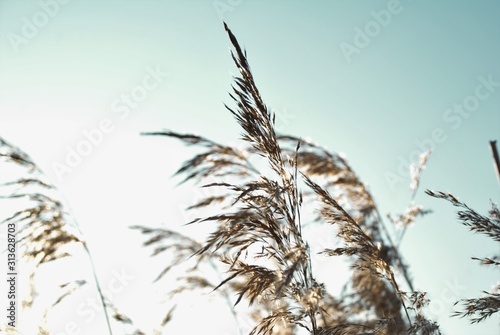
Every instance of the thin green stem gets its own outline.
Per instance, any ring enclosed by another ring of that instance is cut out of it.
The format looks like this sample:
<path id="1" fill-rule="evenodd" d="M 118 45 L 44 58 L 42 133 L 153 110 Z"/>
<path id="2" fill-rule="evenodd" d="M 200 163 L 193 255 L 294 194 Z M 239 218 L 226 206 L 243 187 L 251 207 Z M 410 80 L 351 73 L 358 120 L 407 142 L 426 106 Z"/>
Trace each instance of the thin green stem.
<path id="1" fill-rule="evenodd" d="M 98 279 L 96 269 L 93 260 L 93 258 L 85 242 L 82 242 L 84 248 L 88 256 L 91 266 L 94 279 L 95 283 L 101 302 L 105 317 L 109 334 L 113 335 L 112 328 L 111 329 L 110 319 L 107 311 L 105 299 L 103 294 L 102 291 L 100 283 Z"/>

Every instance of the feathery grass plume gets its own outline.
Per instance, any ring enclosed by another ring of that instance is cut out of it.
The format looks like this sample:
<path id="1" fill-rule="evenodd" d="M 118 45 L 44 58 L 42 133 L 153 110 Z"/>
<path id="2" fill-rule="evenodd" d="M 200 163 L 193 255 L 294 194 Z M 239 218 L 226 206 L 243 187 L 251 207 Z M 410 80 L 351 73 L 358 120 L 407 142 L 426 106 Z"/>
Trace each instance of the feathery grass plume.
<path id="1" fill-rule="evenodd" d="M 284 306 L 284 312 L 279 315 L 286 328 L 291 325 L 304 327 L 317 332 L 315 304 L 310 303 L 307 297 L 317 295 L 321 290 L 313 278 L 309 260 L 308 247 L 301 237 L 300 206 L 301 198 L 297 188 L 296 180 L 297 172 L 295 159 L 284 162 L 273 125 L 273 116 L 262 101 L 254 82 L 244 54 L 232 34 L 225 26 L 235 49 L 231 54 L 240 71 L 241 78 L 237 78 L 232 97 L 239 108 L 235 111 L 226 106 L 234 115 L 244 130 L 243 139 L 248 142 L 256 153 L 266 158 L 277 179 L 272 179 L 262 175 L 241 185 L 225 183 L 214 183 L 206 187 L 222 187 L 233 193 L 235 211 L 197 219 L 192 222 L 216 222 L 219 228 L 211 235 L 206 244 L 195 253 L 200 257 L 220 252 L 225 254 L 221 261 L 229 267 L 228 271 L 231 275 L 221 282 L 216 289 L 235 279 L 242 280 L 245 284 L 240 291 L 236 304 L 245 296 L 252 303 L 263 300 L 289 300 L 296 304 L 296 312 Z M 262 334 L 269 334 L 274 328 L 276 313 L 261 320 L 253 331 Z M 246 171 L 248 165 L 222 159 L 211 160 L 218 170 L 228 165 L 242 165 Z M 256 264 L 255 261 L 264 256 L 270 259 L 273 267 Z M 199 161 L 195 158 L 187 163 L 189 167 L 197 167 Z M 254 246 L 259 246 L 262 251 L 256 251 Z M 303 323 L 303 318 L 308 318 L 308 324 Z M 227 150 L 234 155 L 235 150 Z M 211 171 L 209 166 L 205 171 Z"/>
<path id="2" fill-rule="evenodd" d="M 39 269 L 49 262 L 53 262 L 72 255 L 71 251 L 74 246 L 80 246 L 88 256 L 92 266 L 95 284 L 100 297 L 107 322 L 109 334 L 112 334 L 110 322 L 107 313 L 106 305 L 93 264 L 90 252 L 77 224 L 71 217 L 62 201 L 58 199 L 59 195 L 56 189 L 47 179 L 41 170 L 26 153 L 0 138 L 0 163 L 4 163 L 4 171 L 3 178 L 9 178 L 9 181 L 0 180 L 0 200 L 6 204 L 1 208 L 8 208 L 7 213 L 2 213 L 6 216 L 0 223 L 10 227 L 16 227 L 16 247 L 22 257 L 32 269 L 28 275 L 30 280 L 29 294 L 24 299 L 22 307 L 27 308 L 31 307 L 36 296 L 36 274 Z M 85 280 L 77 280 L 71 283 L 67 283 L 60 286 L 63 291 L 62 295 L 45 311 L 40 322 L 40 332 L 50 333 L 43 327 L 46 323 L 50 309 L 60 304 L 70 293 L 86 284 Z"/>
<path id="3" fill-rule="evenodd" d="M 410 167 L 410 175 L 411 177 L 410 190 L 412 190 L 412 198 L 413 200 L 415 196 L 417 191 L 420 184 L 420 178 L 422 170 L 425 169 L 426 164 L 431 153 L 430 149 L 421 154 L 419 157 L 419 161 L 417 166 L 416 164 L 416 166 L 412 164 Z"/>
<path id="4" fill-rule="evenodd" d="M 16 227 L 16 248 L 19 249 L 24 259 L 33 263 L 34 270 L 29 274 L 30 280 L 30 293 L 23 302 L 23 307 L 30 307 L 36 295 L 35 288 L 35 273 L 36 269 L 46 263 L 69 256 L 67 246 L 84 243 L 78 231 L 67 223 L 68 217 L 63 205 L 55 196 L 55 188 L 45 180 L 43 174 L 27 154 L 0 138 L 0 160 L 7 163 L 5 167 L 14 175 L 14 180 L 4 181 L 0 185 L 2 193 L 0 198 L 5 204 L 5 208 L 21 208 L 10 213 L 1 223 L 9 226 Z"/>
<path id="5" fill-rule="evenodd" d="M 271 303 L 282 299 L 284 311 L 279 319 L 285 324 L 285 328 L 298 326 L 307 328 L 316 333 L 316 305 L 309 300 L 321 294 L 322 287 L 314 280 L 310 267 L 309 250 L 301 235 L 300 210 L 301 197 L 296 185 L 297 171 L 296 157 L 284 161 L 274 128 L 273 115 L 263 103 L 254 81 L 244 54 L 233 35 L 225 26 L 234 48 L 231 54 L 241 74 L 241 78 L 236 78 L 236 85 L 231 96 L 239 107 L 236 111 L 226 106 L 233 114 L 244 130 L 243 139 L 250 144 L 254 152 L 266 159 L 276 178 L 259 175 L 240 185 L 225 183 L 215 183 L 205 186 L 225 188 L 230 193 L 234 203 L 228 212 L 204 218 L 197 219 L 192 222 L 214 222 L 218 224 L 218 228 L 195 254 L 202 259 L 207 256 L 219 252 L 225 256 L 220 260 L 228 267 L 230 275 L 214 288 L 217 289 L 235 280 L 245 283 L 240 289 L 236 304 L 244 297 L 251 303 L 265 301 Z M 249 166 L 246 158 L 242 159 L 234 150 L 222 150 L 225 147 L 195 138 L 195 142 L 204 144 L 209 143 L 211 152 L 197 156 L 182 167 L 180 172 L 191 171 L 187 179 L 212 175 L 214 165 L 220 177 L 220 170 L 227 166 L 231 167 L 229 174 L 235 166 L 240 166 L 244 172 L 256 169 Z M 272 331 L 274 323 L 272 314 L 260 321 L 253 331 L 263 335 Z M 262 256 L 270 260 L 265 266 L 257 263 Z M 193 136 L 176 136 L 184 140 L 192 141 Z M 211 165 L 202 166 L 199 156 Z M 215 152 L 217 159 L 205 159 Z M 295 305 L 293 311 L 288 305 L 293 303 Z M 229 155 L 231 159 L 224 159 Z"/>
<path id="6" fill-rule="evenodd" d="M 330 189 L 335 191 L 340 202 L 351 208 L 350 212 L 358 218 L 364 218 L 361 222 L 366 226 L 371 225 L 372 229 L 366 228 L 374 234 L 378 234 L 377 220 L 380 216 L 376 211 L 376 207 L 371 196 L 347 163 L 341 156 L 331 153 L 311 143 L 301 142 L 301 147 L 297 155 L 297 166 L 312 178 L 322 181 Z M 169 131 L 146 134 L 162 135 L 179 139 L 189 145 L 201 142 L 203 147 L 208 147 L 207 151 L 184 163 L 177 173 L 189 174 L 198 184 L 217 170 L 217 162 L 223 161 L 222 167 L 229 172 L 234 171 L 240 180 L 247 176 L 259 176 L 260 172 L 254 167 L 248 164 L 248 153 L 255 154 L 251 147 L 244 147 L 242 152 L 224 146 L 198 136 L 190 135 L 183 135 Z M 363 288 L 364 299 L 357 299 L 368 305 L 366 297 L 370 291 L 374 302 L 382 305 L 376 309 L 383 315 L 387 317 L 390 292 L 380 293 L 388 289 L 377 279 L 360 274 L 358 287 Z M 265 188 L 269 194 L 280 193 L 273 190 L 274 185 L 253 182 L 249 179 L 247 188 L 226 183 L 213 183 L 203 187 L 229 187 L 232 191 L 241 192 L 240 195 L 250 190 L 258 190 L 258 188 Z M 278 141 L 282 151 L 283 161 L 296 154 L 292 145 L 300 140 L 292 136 L 278 136 Z M 189 208 L 200 208 L 216 203 L 223 202 L 227 204 L 231 194 L 222 196 L 209 196 Z M 229 153 L 235 158 L 233 170 L 227 165 L 228 158 L 218 159 L 221 153 L 225 155 Z M 399 300 L 396 295 L 392 299 L 395 313 L 399 314 Z M 213 239 L 204 249 L 211 247 L 217 239 Z M 251 212 L 240 213 L 242 217 L 252 215 Z M 392 255 L 388 247 L 384 255 Z M 324 320 L 333 319 L 323 314 Z M 183 247 L 182 238 L 178 247 Z M 309 193 L 309 197 L 314 195 L 313 191 Z M 236 205 L 234 200 L 228 203 Z M 270 225 L 275 224 L 272 219 Z M 269 181 L 265 177 L 263 181 Z M 235 196 L 238 200 L 241 196 Z M 374 280 L 377 283 L 369 283 Z M 225 172 L 226 177 L 230 174 Z M 390 257 L 396 259 L 395 255 Z M 371 219 L 366 218 L 371 215 Z M 321 216 L 316 219 L 321 220 Z"/>
<path id="7" fill-rule="evenodd" d="M 432 212 L 431 210 L 425 210 L 422 206 L 414 204 L 415 198 L 420 185 L 421 173 L 426 168 L 426 164 L 431 154 L 430 148 L 419 156 L 419 161 L 417 165 L 411 164 L 410 167 L 410 173 L 411 181 L 410 186 L 411 194 L 409 203 L 404 213 L 396 216 L 389 214 L 388 215 L 389 220 L 395 225 L 403 228 L 398 238 L 396 245 L 396 247 L 399 247 L 408 227 L 414 222 L 417 217 L 426 215 Z"/>
<path id="8" fill-rule="evenodd" d="M 208 177 L 236 176 L 242 178 L 258 173 L 258 172 L 247 159 L 246 154 L 238 149 L 222 145 L 203 137 L 189 134 L 182 134 L 167 130 L 159 132 L 149 132 L 143 133 L 143 135 L 172 137 L 180 140 L 187 145 L 194 145 L 207 148 L 207 151 L 199 154 L 184 163 L 175 174 L 178 175 L 185 174 L 186 176 L 181 184 L 188 180 L 201 181 Z M 197 206 L 206 206 L 212 202 L 208 202 Z M 214 202 L 219 199 L 213 199 Z"/>
<path id="9" fill-rule="evenodd" d="M 166 131 L 144 133 L 178 139 L 187 144 L 200 146 L 205 150 L 184 163 L 176 174 L 185 176 L 182 182 L 192 181 L 206 188 L 223 189 L 221 195 L 208 195 L 188 209 L 208 209 L 213 205 L 219 205 L 219 213 L 194 219 L 189 224 L 214 223 L 216 228 L 204 243 L 198 243 L 185 236 L 163 229 L 159 230 L 143 227 L 133 227 L 152 237 L 144 244 L 157 246 L 153 254 L 171 250 L 174 259 L 160 272 L 160 277 L 191 255 L 198 263 L 211 262 L 216 270 L 226 268 L 227 276 L 213 289 L 236 293 L 235 304 L 245 301 L 251 306 L 257 306 L 252 314 L 257 324 L 249 334 L 298 334 L 301 329 L 310 334 L 384 334 L 425 333 L 440 334 L 437 325 L 425 319 L 420 310 L 424 303 L 411 298 L 422 294 L 413 291 L 412 284 L 398 251 L 385 227 L 372 196 L 343 157 L 293 136 L 276 134 L 274 126 L 274 115 L 264 103 L 254 81 L 246 56 L 232 32 L 224 25 L 234 49 L 230 52 L 240 74 L 235 80 L 231 96 L 237 108 L 226 107 L 234 116 L 242 129 L 243 149 L 238 149 L 220 144 L 200 136 Z M 317 281 L 312 268 L 309 243 L 302 234 L 304 206 L 311 207 L 313 200 L 319 200 L 323 204 L 319 214 L 307 222 L 335 223 L 340 241 L 347 244 L 341 248 L 322 250 L 324 255 L 354 256 L 350 291 L 337 298 L 327 292 L 324 284 Z M 407 294 L 400 289 L 394 269 L 399 269 L 412 292 Z M 190 279 L 188 287 L 208 287 L 212 284 L 201 276 Z M 265 171 L 249 161 L 260 156 L 271 170 Z M 407 311 L 413 308 L 416 312 L 413 324 Z M 405 300 L 412 305 L 407 310 Z M 414 178 L 419 178 L 420 169 Z"/>
<path id="10" fill-rule="evenodd" d="M 380 248 L 376 246 L 372 239 L 363 230 L 360 226 L 328 192 L 305 176 L 307 184 L 316 192 L 324 206 L 321 211 L 322 216 L 329 222 L 340 226 L 338 235 L 346 243 L 345 247 L 333 249 L 325 249 L 324 254 L 331 256 L 338 256 L 342 255 L 355 256 L 359 261 L 353 264 L 354 268 L 362 271 L 367 270 L 374 276 L 384 279 L 392 285 L 405 311 L 408 321 L 411 322 L 403 297 L 395 278 L 392 268 L 383 256 Z"/>
<path id="11" fill-rule="evenodd" d="M 395 216 L 389 213 L 387 216 L 396 229 L 402 229 L 399 235 L 395 244 L 388 233 L 389 243 L 396 251 L 396 256 L 399 256 L 398 250 L 404 236 L 408 228 L 417 218 L 428 214 L 432 212 L 415 203 L 415 199 L 420 183 L 422 171 L 425 169 L 427 162 L 432 150 L 428 150 L 419 156 L 419 160 L 418 165 L 410 164 L 410 187 L 411 192 L 409 204 L 404 212 Z M 397 257 L 399 268 L 408 285 L 410 292 L 404 292 L 403 296 L 411 305 L 410 309 L 415 311 L 415 325 L 410 326 L 410 331 L 414 332 L 421 328 L 428 328 L 432 331 L 439 332 L 437 324 L 426 319 L 423 314 L 423 307 L 428 305 L 429 301 L 425 297 L 425 293 L 419 292 L 415 290 L 407 272 L 407 267 L 402 261 L 400 257 Z"/>
<path id="12" fill-rule="evenodd" d="M 363 230 L 376 244 L 381 246 L 382 255 L 387 263 L 399 271 L 409 289 L 413 292 L 414 290 L 412 281 L 407 271 L 407 267 L 397 249 L 381 217 L 373 197 L 342 156 L 327 151 L 315 145 L 309 143 L 303 145 L 298 155 L 298 166 L 302 173 L 329 192 L 341 207 L 345 209 L 354 220 L 359 223 Z M 391 323 L 390 327 L 397 327 L 402 325 L 400 314 L 400 300 L 394 291 L 383 282 L 372 276 L 366 276 L 365 272 L 357 270 L 365 268 L 360 264 L 354 264 L 353 287 L 361 298 L 354 301 L 358 306 L 350 306 L 354 309 L 361 307 L 367 309 L 374 308 L 379 318 L 392 317 L 399 321 Z M 405 220 L 408 225 L 417 217 L 431 212 L 412 204 L 419 184 L 420 175 L 431 152 L 427 152 L 421 155 L 419 163 L 412 177 L 413 193 L 409 208 L 405 216 Z M 289 142 L 295 140 L 293 136 L 284 135 L 279 138 Z M 402 331 L 392 328 L 392 332 Z"/>
<path id="13" fill-rule="evenodd" d="M 403 227 L 403 229 L 410 225 L 419 217 L 423 216 L 432 212 L 431 210 L 424 209 L 421 205 L 417 205 L 412 202 L 407 208 L 404 213 L 394 216 L 388 213 L 388 217 L 393 224 L 397 226 Z"/>
<path id="14" fill-rule="evenodd" d="M 471 231 L 475 233 L 479 233 L 487 236 L 496 242 L 500 242 L 500 212 L 496 204 L 492 203 L 488 216 L 483 215 L 471 208 L 451 194 L 426 190 L 427 194 L 433 197 L 449 201 L 452 205 L 460 209 L 457 213 L 459 221 Z M 468 317 L 472 323 L 478 323 L 488 318 L 492 315 L 500 311 L 500 285 L 497 285 L 492 292 L 483 291 L 484 295 L 483 297 L 472 299 L 464 299 L 456 302 L 455 305 L 462 304 L 463 310 L 454 312 L 453 316 Z M 499 267 L 500 253 L 491 257 L 480 258 L 472 257 L 472 259 L 479 261 L 481 264 L 490 266 Z"/>
<path id="15" fill-rule="evenodd" d="M 314 144 L 306 143 L 298 154 L 298 166 L 301 172 L 316 184 L 329 192 L 341 207 L 345 209 L 354 220 L 359 223 L 365 233 L 377 244 L 381 246 L 382 255 L 387 263 L 400 270 L 408 287 L 413 291 L 413 284 L 407 272 L 407 268 L 393 242 L 377 208 L 376 204 L 371 194 L 355 173 L 346 160 L 340 155 L 332 153 Z M 353 265 L 354 269 L 353 277 L 350 284 L 355 292 L 355 299 L 341 299 L 352 301 L 349 310 L 374 310 L 378 319 L 391 318 L 398 321 L 386 323 L 392 333 L 402 330 L 403 323 L 400 312 L 400 301 L 395 291 L 384 282 L 375 276 L 368 275 L 363 270 L 362 260 L 357 259 Z M 297 139 L 292 136 L 284 135 L 278 138 L 286 142 L 292 142 Z M 325 218 L 320 215 L 317 220 L 324 222 Z M 330 255 L 326 249 L 323 254 Z M 372 322 L 372 326 L 376 327 L 376 322 Z"/>

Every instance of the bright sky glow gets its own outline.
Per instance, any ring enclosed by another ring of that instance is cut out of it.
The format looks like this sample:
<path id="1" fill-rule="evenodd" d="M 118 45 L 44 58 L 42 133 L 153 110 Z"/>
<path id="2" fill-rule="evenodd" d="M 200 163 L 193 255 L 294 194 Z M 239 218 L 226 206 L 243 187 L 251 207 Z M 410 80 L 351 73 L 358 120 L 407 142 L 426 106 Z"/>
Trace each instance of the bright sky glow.
<path id="1" fill-rule="evenodd" d="M 112 296 L 114 302 L 149 334 L 167 311 L 160 306 L 164 287 L 150 284 L 162 268 L 161 261 L 149 258 L 150 251 L 141 247 L 143 236 L 127 228 L 132 225 L 178 228 L 193 215 L 182 212 L 198 195 L 189 185 L 175 186 L 181 180 L 170 177 L 193 152 L 173 140 L 140 136 L 140 132 L 166 129 L 201 134 L 223 143 L 236 143 L 241 132 L 222 102 L 231 103 L 228 93 L 236 70 L 228 53 L 229 43 L 221 22 L 226 21 L 248 53 L 248 57 L 263 98 L 275 111 L 279 131 L 310 139 L 344 155 L 375 196 L 382 214 L 404 212 L 409 200 L 409 175 L 403 167 L 429 146 L 433 147 L 416 201 L 435 213 L 417 221 L 407 232 L 401 248 L 419 290 L 427 291 L 434 302 L 432 315 L 446 335 L 498 334 L 499 317 L 471 327 L 466 319 L 450 318 L 453 300 L 476 297 L 498 281 L 498 273 L 471 260 L 471 256 L 490 256 L 499 251 L 487 238 L 471 234 L 457 222 L 452 205 L 423 195 L 425 188 L 450 192 L 481 213 L 486 213 L 491 200 L 498 203 L 500 194 L 487 141 L 500 138 L 500 2 L 496 1 L 294 1 L 136 1 L 29 0 L 0 2 L 0 136 L 30 154 L 61 192 L 88 241 L 101 282 L 107 286 L 121 276 L 123 283 Z M 180 303 L 170 334 L 237 334 L 223 301 L 202 302 L 194 294 Z M 76 292 L 64 309 L 55 310 L 54 334 L 104 334 L 106 329 L 100 310 L 93 315 L 91 304 L 96 292 L 91 286 Z M 89 261 L 81 255 L 62 267 L 45 269 L 40 280 L 46 282 L 47 290 L 39 293 L 41 302 L 49 301 L 55 278 L 89 275 Z M 333 287 L 343 282 L 343 273 L 334 273 L 325 266 L 317 265 L 325 282 Z M 34 334 L 35 325 L 24 315 L 25 334 Z M 189 231 L 201 238 L 205 227 Z M 85 157 L 75 157 L 75 152 L 85 152 Z M 82 143 L 94 140 L 90 147 Z"/>

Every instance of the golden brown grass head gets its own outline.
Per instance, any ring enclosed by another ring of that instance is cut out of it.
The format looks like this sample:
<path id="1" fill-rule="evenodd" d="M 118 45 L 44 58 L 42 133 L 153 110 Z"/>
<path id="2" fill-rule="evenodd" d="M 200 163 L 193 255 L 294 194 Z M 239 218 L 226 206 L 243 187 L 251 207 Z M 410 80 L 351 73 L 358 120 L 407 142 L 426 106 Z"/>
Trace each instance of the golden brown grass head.
<path id="1" fill-rule="evenodd" d="M 27 274 L 29 281 L 28 294 L 24 297 L 21 305 L 22 309 L 31 308 L 36 298 L 37 276 L 38 271 L 48 263 L 57 262 L 64 258 L 71 258 L 76 249 L 86 253 L 93 268 L 92 258 L 77 222 L 72 218 L 58 191 L 28 154 L 0 138 L 0 162 L 5 170 L 10 172 L 7 175 L 10 180 L 0 180 L 0 198 L 3 208 L 12 208 L 11 212 L 1 221 L 0 225 L 16 226 L 16 248 L 20 260 L 24 262 L 22 266 L 27 266 L 30 270 Z M 46 326 L 50 315 L 56 306 L 60 305 L 74 292 L 87 284 L 87 280 L 80 278 L 70 282 L 59 283 L 60 291 L 52 303 L 45 307 L 39 322 L 39 334 L 51 334 Z M 93 269 L 93 279 L 100 297 L 108 325 L 108 333 L 112 334 L 108 309 L 114 311 L 116 307 L 109 301 L 105 301 L 101 291 L 97 275 Z M 125 319 L 121 314 L 114 313 L 114 319 L 122 324 L 126 324 Z M 12 334 L 12 330 L 6 330 Z"/>
<path id="2" fill-rule="evenodd" d="M 210 264 L 215 272 L 227 274 L 218 284 L 214 285 L 199 272 L 194 276 L 180 276 L 184 280 L 183 289 L 202 289 L 210 286 L 234 305 L 244 301 L 254 308 L 252 314 L 256 324 L 249 334 L 296 334 L 301 328 L 311 334 L 402 334 L 405 330 L 417 332 L 433 324 L 433 334 L 439 334 L 438 327 L 430 321 L 425 322 L 420 308 L 411 319 L 408 312 L 418 302 L 412 297 L 412 284 L 397 249 L 388 236 L 372 196 L 343 157 L 291 135 L 277 134 L 273 114 L 263 101 L 255 82 L 246 56 L 232 32 L 224 25 L 232 45 L 231 55 L 239 72 L 230 95 L 235 107 L 226 106 L 241 127 L 243 143 L 239 150 L 196 135 L 182 134 L 167 130 L 144 134 L 170 137 L 201 148 L 202 152 L 185 162 L 176 173 L 183 176 L 182 182 L 190 181 L 203 187 L 221 190 L 219 194 L 207 196 L 191 206 L 189 210 L 216 210 L 216 214 L 201 216 L 188 224 L 213 224 L 214 230 L 203 243 L 169 230 L 133 227 L 152 237 L 145 244 L 155 248 L 154 255 L 167 250 L 174 255 L 159 277 L 186 261 L 195 262 L 195 269 L 205 262 Z M 332 224 L 343 247 L 325 249 L 320 253 L 325 256 L 340 256 L 352 259 L 353 273 L 352 280 L 341 297 L 333 297 L 315 277 L 311 262 L 310 245 L 303 235 L 304 222 L 322 224 Z M 408 294 L 399 289 L 394 269 L 399 269 L 411 290 Z M 419 173 L 426 162 L 422 161 L 413 182 L 418 184 Z M 303 219 L 305 209 L 314 214 Z M 318 204 L 321 208 L 319 212 L 310 211 Z"/>
<path id="3" fill-rule="evenodd" d="M 496 204 L 492 203 L 488 216 L 479 213 L 451 194 L 426 190 L 427 194 L 433 197 L 446 200 L 459 209 L 457 213 L 458 219 L 464 226 L 468 227 L 471 232 L 483 234 L 496 242 L 500 242 L 500 212 Z M 483 291 L 483 296 L 479 298 L 464 299 L 456 302 L 455 305 L 462 305 L 462 310 L 454 312 L 452 316 L 459 317 L 469 318 L 472 323 L 478 323 L 483 321 L 495 314 L 500 312 L 500 284 L 497 284 L 492 292 Z M 500 267 L 500 252 L 490 257 L 477 258 L 472 256 L 472 260 L 477 260 L 483 265 L 496 267 Z"/>

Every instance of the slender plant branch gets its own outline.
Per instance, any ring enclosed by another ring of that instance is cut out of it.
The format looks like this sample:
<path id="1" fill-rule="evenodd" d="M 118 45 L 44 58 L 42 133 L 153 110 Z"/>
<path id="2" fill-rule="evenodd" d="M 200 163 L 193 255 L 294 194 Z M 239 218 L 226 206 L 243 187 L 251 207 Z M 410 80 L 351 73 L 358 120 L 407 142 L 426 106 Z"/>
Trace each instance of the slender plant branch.
<path id="1" fill-rule="evenodd" d="M 489 142 L 493 157 L 495 166 L 496 168 L 497 177 L 500 184 L 500 160 L 498 150 L 496 144 L 496 140 Z"/>
<path id="2" fill-rule="evenodd" d="M 419 165 L 419 170 L 417 178 L 417 182 L 415 188 L 413 188 L 410 198 L 409 205 L 409 207 L 413 204 L 418 190 L 420 185 L 419 178 L 420 180 L 420 172 L 421 170 Z M 400 245 L 401 244 L 407 230 L 408 226 L 409 225 L 405 225 L 399 237 L 396 245 L 395 246 L 396 250 L 398 250 Z M 425 159 L 424 163 L 425 165 L 425 161 L 426 161 Z M 429 153 L 430 155 L 430 150 Z"/>
<path id="3" fill-rule="evenodd" d="M 393 241 L 385 224 L 377 208 L 376 213 L 378 217 L 379 224 L 388 239 L 389 245 L 393 247 L 395 252 L 394 255 L 398 263 L 404 278 L 407 283 L 408 286 L 412 292 L 415 291 L 413 284 L 407 272 L 400 255 L 398 248 Z M 406 225 L 405 228 L 406 230 Z"/>
<path id="4" fill-rule="evenodd" d="M 111 329 L 110 319 L 107 311 L 106 304 L 99 280 L 98 279 L 96 269 L 93 260 L 93 258 L 85 242 L 82 242 L 84 249 L 88 256 L 91 265 L 93 276 L 98 293 L 100 298 L 104 313 L 108 330 L 109 334 L 113 335 L 112 328 Z"/>

